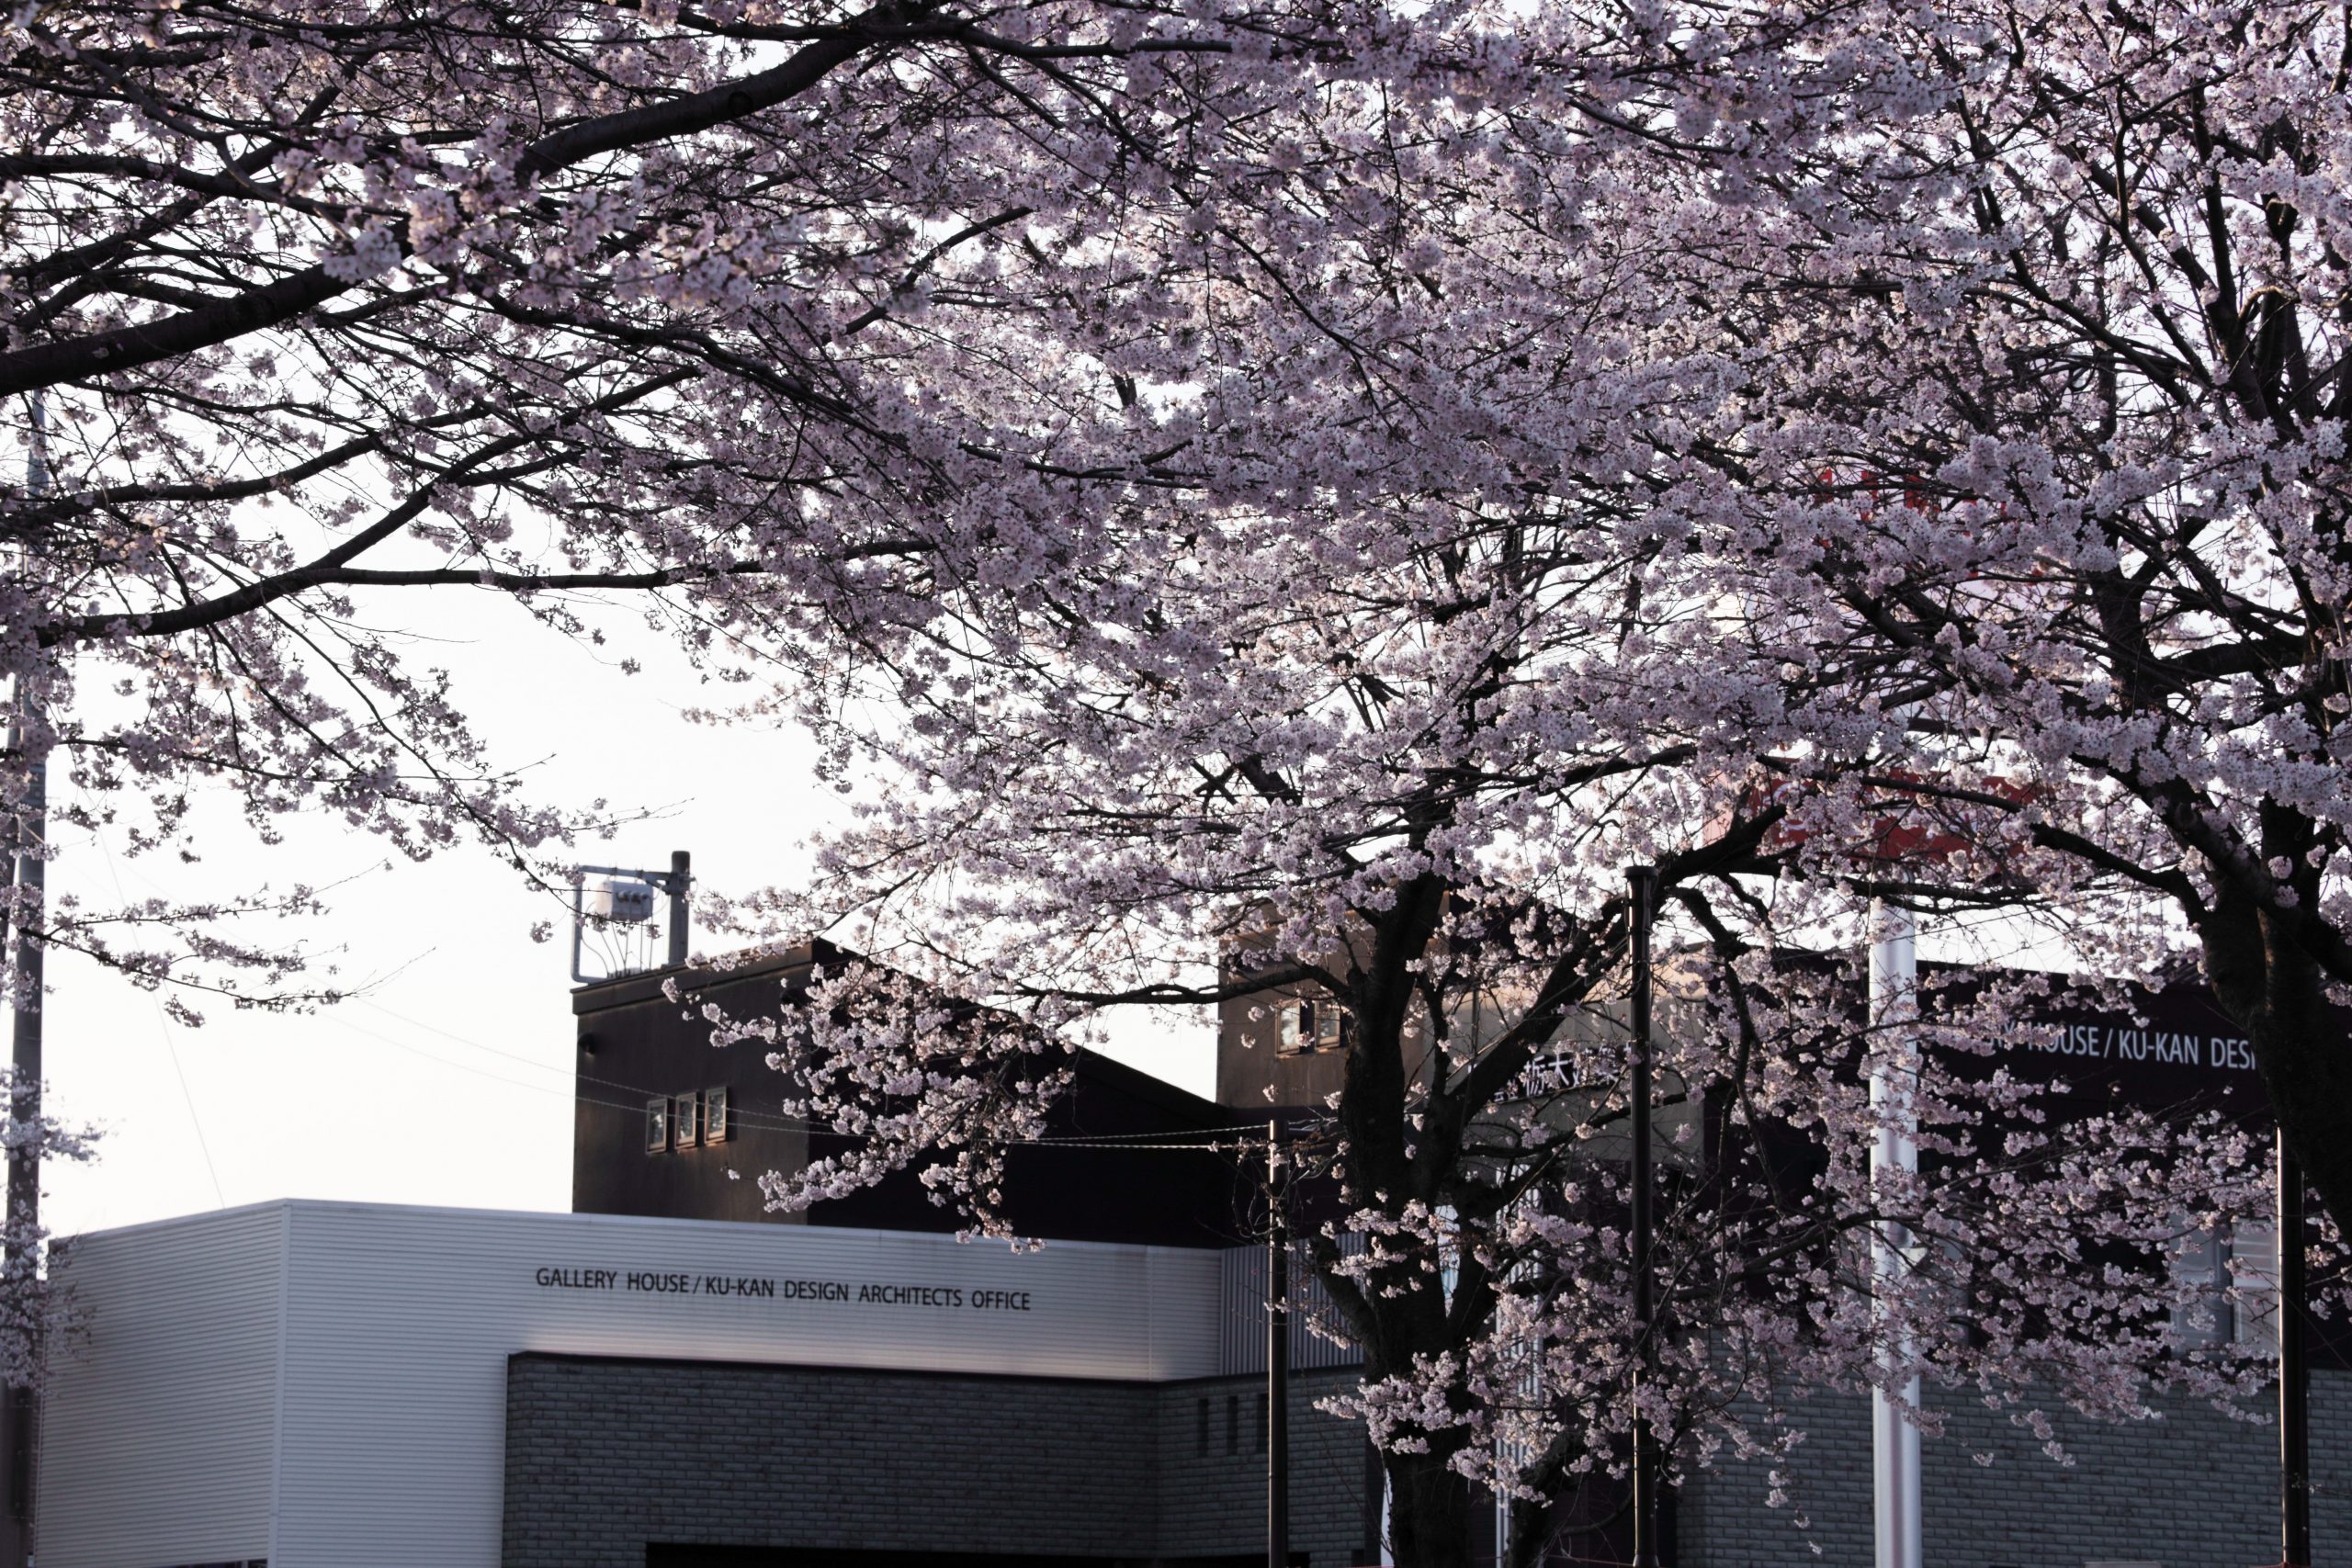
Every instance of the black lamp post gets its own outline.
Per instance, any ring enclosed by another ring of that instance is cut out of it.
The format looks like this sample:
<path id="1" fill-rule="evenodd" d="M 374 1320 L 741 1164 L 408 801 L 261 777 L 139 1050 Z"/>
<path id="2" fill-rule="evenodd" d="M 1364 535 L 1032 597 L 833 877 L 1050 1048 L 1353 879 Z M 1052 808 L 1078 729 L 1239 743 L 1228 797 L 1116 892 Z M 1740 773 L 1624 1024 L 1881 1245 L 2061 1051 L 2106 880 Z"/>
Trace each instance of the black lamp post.
<path id="1" fill-rule="evenodd" d="M 2281 1129 L 2277 1134 L 2276 1163 L 2277 1252 L 2282 1568 L 2312 1568 L 2308 1403 L 2308 1369 L 2303 1316 L 2306 1301 L 2303 1181 Z"/>
<path id="2" fill-rule="evenodd" d="M 1652 865 L 1629 867 L 1629 930 L 1632 963 L 1631 1126 L 1632 1130 L 1631 1260 L 1635 1344 L 1633 1485 L 1634 1568 L 1659 1568 L 1657 1460 L 1652 1432 L 1637 1404 L 1650 1360 L 1655 1310 L 1651 1253 L 1653 1242 L 1652 1182 L 1652 973 L 1651 930 L 1654 919 L 1657 873 Z"/>
<path id="3" fill-rule="evenodd" d="M 1267 1414 L 1267 1512 L 1266 1568 L 1288 1568 L 1289 1508 L 1287 1404 L 1289 1365 L 1287 1235 L 1280 1189 L 1278 1122 L 1270 1119 L 1267 1131 L 1268 1262 Z"/>

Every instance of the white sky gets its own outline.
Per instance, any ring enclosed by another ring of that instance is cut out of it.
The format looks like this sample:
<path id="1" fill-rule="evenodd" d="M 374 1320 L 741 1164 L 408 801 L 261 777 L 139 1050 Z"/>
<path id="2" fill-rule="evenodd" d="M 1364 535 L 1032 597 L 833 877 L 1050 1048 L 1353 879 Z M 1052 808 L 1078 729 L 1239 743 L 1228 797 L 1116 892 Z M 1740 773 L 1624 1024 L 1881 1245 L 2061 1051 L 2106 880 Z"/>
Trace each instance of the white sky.
<path id="1" fill-rule="evenodd" d="M 528 928 L 559 911 L 484 852 L 463 848 L 418 865 L 401 859 L 334 893 L 333 916 L 309 930 L 318 946 L 340 946 L 345 976 L 386 976 L 362 997 L 304 1017 L 208 1007 L 200 1030 L 169 1022 L 156 999 L 72 953 L 51 957 L 45 1043 L 50 1110 L 65 1119 L 99 1123 L 104 1136 L 94 1165 L 51 1168 L 43 1219 L 60 1235 L 286 1196 L 552 1210 L 569 1207 L 573 1087 L 566 926 L 546 945 L 532 943 Z M 622 609 L 605 621 L 647 671 L 623 676 L 616 647 L 594 652 L 533 627 L 512 604 L 492 592 L 412 592 L 392 605 L 389 591 L 362 612 L 432 626 L 446 641 L 408 649 L 414 662 L 446 664 L 502 761 L 532 762 L 541 799 L 667 808 L 664 818 L 582 847 L 575 858 L 595 863 L 666 868 L 672 849 L 692 851 L 697 877 L 732 891 L 788 883 L 806 863 L 800 843 L 839 798 L 810 779 L 811 750 L 800 734 L 691 726 L 679 714 L 707 693 Z M 203 881 L 107 852 L 85 835 L 61 832 L 50 886 L 101 905 L 166 890 L 243 890 L 264 882 L 321 884 L 382 866 L 387 847 L 325 818 L 301 820 L 280 846 L 260 846 L 225 812 L 205 839 Z M 1114 1054 L 1205 1094 L 1214 1081 L 1213 1033 L 1203 1024 L 1137 1019 L 1118 1036 Z"/>

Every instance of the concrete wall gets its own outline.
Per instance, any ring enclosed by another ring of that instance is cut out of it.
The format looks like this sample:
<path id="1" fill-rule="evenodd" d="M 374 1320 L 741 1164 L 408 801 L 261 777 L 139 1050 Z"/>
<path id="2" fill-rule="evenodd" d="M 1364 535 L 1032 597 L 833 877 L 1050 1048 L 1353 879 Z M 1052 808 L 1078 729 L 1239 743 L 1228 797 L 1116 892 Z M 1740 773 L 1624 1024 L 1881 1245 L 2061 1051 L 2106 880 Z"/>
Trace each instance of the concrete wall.
<path id="1" fill-rule="evenodd" d="M 1263 1459 L 1255 1450 L 1255 1382 L 1221 1380 L 1160 1385 L 520 1354 L 509 1361 L 503 1561 L 504 1568 L 641 1568 L 650 1544 L 1077 1556 L 1129 1560 L 1249 1553 L 1263 1545 Z M 1340 1568 L 1357 1560 L 1363 1529 L 1362 1430 L 1311 1410 L 1329 1377 L 1294 1389 L 1294 1542 L 1317 1568 Z M 1241 1400 L 1238 1451 L 1227 1452 L 1223 1410 L 1228 1394 Z M 1199 1452 L 1197 1416 L 1204 1398 L 1212 1410 L 1209 1452 Z"/>
<path id="2" fill-rule="evenodd" d="M 2081 1568 L 2088 1562 L 2147 1562 L 2165 1568 L 2247 1568 L 2278 1562 L 2277 1429 L 2232 1419 L 2201 1404 L 2167 1404 L 2163 1420 L 2114 1426 L 2062 1416 L 2055 1434 L 2075 1462 L 2065 1466 L 2046 1457 L 2030 1431 L 1981 1406 L 1949 1405 L 1944 1435 L 1923 1438 L 1923 1542 L 1926 1568 Z M 1790 1472 L 1789 1504 L 1768 1509 L 1763 1467 L 1736 1464 L 1693 1477 L 1679 1494 L 1680 1568 L 1794 1568 L 1871 1562 L 1871 1419 L 1862 1398 L 1815 1398 L 1792 1406 L 1791 1421 L 1807 1434 Z M 2312 1404 L 2314 1562 L 2352 1562 L 2352 1372 L 2314 1372 Z"/>

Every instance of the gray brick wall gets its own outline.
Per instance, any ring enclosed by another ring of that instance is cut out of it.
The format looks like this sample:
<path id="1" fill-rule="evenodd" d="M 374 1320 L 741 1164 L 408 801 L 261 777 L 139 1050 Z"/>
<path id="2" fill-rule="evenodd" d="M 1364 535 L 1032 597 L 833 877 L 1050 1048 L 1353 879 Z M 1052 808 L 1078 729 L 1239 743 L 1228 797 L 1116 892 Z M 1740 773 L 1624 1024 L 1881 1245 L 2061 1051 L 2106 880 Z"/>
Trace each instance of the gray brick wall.
<path id="1" fill-rule="evenodd" d="M 506 1568 L 642 1568 L 647 1542 L 1090 1556 L 1133 1560 L 1253 1552 L 1263 1543 L 1263 1458 L 1255 1451 L 1257 1379 L 1159 1385 L 524 1355 L 509 1360 L 503 1554 Z M 1311 1409 L 1336 1377 L 1301 1378 L 1292 1398 L 1294 1545 L 1321 1568 L 1355 1562 L 1363 1532 L 1363 1451 L 1361 1429 Z M 1227 1453 L 1224 1409 L 1228 1394 L 1240 1399 L 1239 1453 Z M 1210 1452 L 1198 1453 L 1198 1401 L 1211 1403 Z"/>
<path id="2" fill-rule="evenodd" d="M 1949 1402 L 1943 1435 L 1922 1439 L 1922 1538 L 1926 1568 L 2077 1568 L 2093 1562 L 2147 1562 L 2167 1568 L 2247 1568 L 2278 1562 L 2276 1428 L 2233 1419 L 2199 1404 L 2174 1401 L 2155 1421 L 2116 1426 L 2059 1416 L 2055 1432 L 2075 1462 L 2061 1466 L 2005 1414 Z M 1790 1420 L 1807 1434 L 1792 1467 L 1789 1505 L 1768 1509 L 1764 1467 L 1735 1463 L 1691 1476 L 1678 1496 L 1681 1568 L 1790 1568 L 1871 1563 L 1871 1419 L 1863 1399 L 1815 1397 L 1790 1406 Z M 2313 1375 L 2314 1561 L 2323 1563 L 2352 1562 L 2352 1373 L 2319 1372 Z"/>
<path id="3" fill-rule="evenodd" d="M 504 1557 L 505 1568 L 643 1568 L 647 1542 L 1084 1556 L 1144 1561 L 1255 1554 L 1263 1544 L 1263 1458 L 1256 1450 L 1256 1378 L 1154 1385 L 520 1355 L 509 1363 Z M 2151 1562 L 2164 1568 L 2246 1568 L 2277 1561 L 2275 1430 L 2180 1402 L 2157 1421 L 2120 1427 L 2058 1418 L 2074 1465 L 2059 1466 L 2005 1416 L 1955 1404 L 1942 1436 L 1923 1440 L 1927 1568 L 2081 1568 L 2086 1562 Z M 1690 1476 L 1678 1497 L 1678 1568 L 1865 1568 L 1871 1561 L 1870 1418 L 1864 1400 L 1818 1397 L 1792 1404 L 1790 1417 L 1807 1436 L 1791 1470 L 1790 1505 L 1771 1509 L 1761 1466 L 1731 1463 Z M 1345 1371 L 1300 1375 L 1293 1389 L 1293 1544 L 1320 1568 L 1362 1562 L 1366 1469 L 1361 1428 L 1314 1411 L 1313 1401 L 1347 1382 Z M 2352 1562 L 2352 1373 L 2314 1375 L 2315 1537 L 2319 1562 Z M 1227 1452 L 1227 1400 L 1236 1401 L 1238 1451 Z"/>
<path id="4" fill-rule="evenodd" d="M 1209 1556 L 1262 1551 L 1264 1543 L 1264 1458 L 1255 1449 L 1257 1395 L 1263 1381 L 1253 1378 L 1170 1384 L 1160 1387 L 1159 1448 L 1157 1461 L 1159 1515 L 1153 1557 Z M 1368 1451 L 1362 1427 L 1316 1412 L 1314 1401 L 1353 1382 L 1354 1369 L 1295 1375 L 1290 1402 L 1292 1548 L 1308 1553 L 1314 1568 L 1334 1568 L 1363 1562 L 1364 1499 Z M 1238 1455 L 1227 1456 L 1226 1444 L 1227 1400 L 1238 1413 Z M 1208 1454 L 1200 1454 L 1198 1416 L 1205 1400 L 1209 1416 Z"/>

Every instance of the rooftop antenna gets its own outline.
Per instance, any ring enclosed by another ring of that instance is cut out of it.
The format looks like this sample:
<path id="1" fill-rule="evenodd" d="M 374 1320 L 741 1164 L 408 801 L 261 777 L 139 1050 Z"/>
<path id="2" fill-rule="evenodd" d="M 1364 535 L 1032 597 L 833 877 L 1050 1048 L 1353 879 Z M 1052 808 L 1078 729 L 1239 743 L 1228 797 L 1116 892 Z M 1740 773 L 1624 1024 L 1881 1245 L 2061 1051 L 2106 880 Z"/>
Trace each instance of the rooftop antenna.
<path id="1" fill-rule="evenodd" d="M 586 985 L 634 972 L 625 968 L 594 977 L 582 972 L 584 932 L 589 924 L 636 926 L 650 921 L 656 891 L 668 895 L 667 967 L 684 966 L 688 955 L 687 896 L 693 882 L 689 852 L 673 852 L 668 872 L 584 864 L 574 868 L 572 882 L 572 933 L 571 974 L 574 984 Z M 590 875 L 606 879 L 592 889 L 586 886 Z"/>

